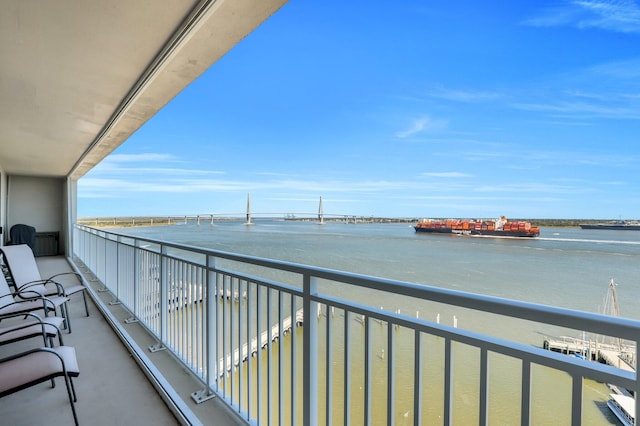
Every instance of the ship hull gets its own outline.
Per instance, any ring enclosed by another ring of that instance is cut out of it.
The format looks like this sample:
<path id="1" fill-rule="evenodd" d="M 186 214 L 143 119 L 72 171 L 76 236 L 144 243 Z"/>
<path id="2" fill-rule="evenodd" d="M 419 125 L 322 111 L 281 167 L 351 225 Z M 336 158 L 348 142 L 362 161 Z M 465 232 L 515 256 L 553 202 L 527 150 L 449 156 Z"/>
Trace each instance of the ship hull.
<path id="1" fill-rule="evenodd" d="M 452 228 L 424 228 L 416 226 L 414 228 L 416 232 L 433 233 L 450 234 L 454 233 Z"/>
<path id="2" fill-rule="evenodd" d="M 416 232 L 443 234 L 469 235 L 474 236 L 488 236 L 511 237 L 525 237 L 534 238 L 539 236 L 539 232 L 525 231 L 513 231 L 479 230 L 457 231 L 450 228 L 427 228 L 415 226 L 414 228 Z"/>
<path id="3" fill-rule="evenodd" d="M 539 232 L 523 231 L 513 231 L 479 230 L 473 230 L 469 232 L 472 235 L 493 236 L 514 237 L 531 237 L 531 238 L 539 236 Z"/>
<path id="4" fill-rule="evenodd" d="M 581 229 L 590 229 L 613 230 L 629 230 L 640 231 L 640 225 L 617 225 L 597 224 L 580 224 Z"/>

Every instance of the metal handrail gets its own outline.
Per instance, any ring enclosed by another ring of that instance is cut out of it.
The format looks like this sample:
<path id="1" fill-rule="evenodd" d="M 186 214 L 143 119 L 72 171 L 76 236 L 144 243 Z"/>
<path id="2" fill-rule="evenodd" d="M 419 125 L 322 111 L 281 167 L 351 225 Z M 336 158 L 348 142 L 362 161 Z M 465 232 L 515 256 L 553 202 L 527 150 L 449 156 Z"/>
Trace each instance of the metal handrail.
<path id="1" fill-rule="evenodd" d="M 145 238 L 129 236 L 81 225 L 74 225 L 74 253 L 132 313 L 132 318 L 141 322 L 159 339 L 159 346 L 170 350 L 204 382 L 205 389 L 193 395 L 199 403 L 214 394 L 219 395 L 249 422 L 266 407 L 267 424 L 273 423 L 277 411 L 280 425 L 284 411 L 284 369 L 291 371 L 289 380 L 292 390 L 300 379 L 296 372 L 296 333 L 292 333 L 290 365 L 285 365 L 282 349 L 278 349 L 278 378 L 271 377 L 276 369 L 271 341 L 281 338 L 288 317 L 292 330 L 302 308 L 302 401 L 291 391 L 289 417 L 295 419 L 301 417 L 304 424 L 317 424 L 319 406 L 316 399 L 319 383 L 333 383 L 330 359 L 337 340 L 332 331 L 335 326 L 328 312 L 334 308 L 344 312 L 344 416 L 346 421 L 351 417 L 348 363 L 350 359 L 351 331 L 346 318 L 360 318 L 364 325 L 365 405 L 363 416 L 367 425 L 371 420 L 371 321 L 377 321 L 387 326 L 387 424 L 393 423 L 396 372 L 394 366 L 396 330 L 399 326 L 414 332 L 414 424 L 419 424 L 422 405 L 421 361 L 423 356 L 420 343 L 427 335 L 443 338 L 445 350 L 444 381 L 444 422 L 451 425 L 453 416 L 452 343 L 460 343 L 480 349 L 479 419 L 481 424 L 488 423 L 488 353 L 495 353 L 521 360 L 521 424 L 529 424 L 531 413 L 531 365 L 540 365 L 568 373 L 572 378 L 572 425 L 582 423 L 582 381 L 588 379 L 609 383 L 637 392 L 640 388 L 636 373 L 563 355 L 531 346 L 388 311 L 326 293 L 323 283 L 330 282 L 495 314 L 512 318 L 622 338 L 637 345 L 640 340 L 640 321 L 488 296 L 280 261 Z M 293 284 L 219 265 L 222 260 L 247 267 L 291 275 Z M 326 350 L 327 366 L 324 377 L 318 378 L 320 367 L 317 353 Z M 247 363 L 246 374 L 239 366 L 253 351 L 254 339 L 257 363 Z M 329 420 L 333 404 L 333 396 L 327 391 L 324 416 Z M 262 392 L 265 373 L 267 390 L 277 388 L 278 410 L 274 409 L 272 392 Z M 327 318 L 322 323 L 315 313 L 323 310 Z M 192 329 L 180 328 L 185 321 L 193 321 Z M 263 360 L 262 342 L 264 334 L 267 361 Z M 319 329 L 325 330 L 326 340 L 320 342 Z"/>

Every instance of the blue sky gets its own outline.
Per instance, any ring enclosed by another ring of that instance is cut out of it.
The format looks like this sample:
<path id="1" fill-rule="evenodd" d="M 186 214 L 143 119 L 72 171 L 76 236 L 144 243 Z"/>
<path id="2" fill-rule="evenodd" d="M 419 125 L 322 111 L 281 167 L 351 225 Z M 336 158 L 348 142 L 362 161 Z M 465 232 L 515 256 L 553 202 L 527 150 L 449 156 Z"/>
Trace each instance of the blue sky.
<path id="1" fill-rule="evenodd" d="M 194 82 L 118 149 L 79 181 L 78 217 L 244 213 L 249 192 L 253 213 L 316 213 L 322 196 L 325 213 L 401 217 L 479 217 L 640 219 L 640 1 L 621 0 L 485 1 L 466 0 L 451 2 L 312 1 L 292 0 Z"/>

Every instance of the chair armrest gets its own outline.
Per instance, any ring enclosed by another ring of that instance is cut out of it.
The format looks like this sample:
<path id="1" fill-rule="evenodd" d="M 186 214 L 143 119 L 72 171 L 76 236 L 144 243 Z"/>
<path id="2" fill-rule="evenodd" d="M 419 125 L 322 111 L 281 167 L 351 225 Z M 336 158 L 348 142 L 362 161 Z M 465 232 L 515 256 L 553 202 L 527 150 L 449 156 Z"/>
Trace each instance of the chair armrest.
<path id="1" fill-rule="evenodd" d="M 4 314 L 0 314 L 0 321 L 4 320 L 2 319 L 7 319 L 15 317 L 23 317 L 28 316 L 34 318 L 39 322 L 42 322 L 42 318 L 38 315 L 34 313 L 30 312 L 25 312 L 27 313 L 18 313 Z"/>
<path id="2" fill-rule="evenodd" d="M 33 293 L 33 296 L 26 296 L 19 294 L 18 295 L 23 300 L 14 300 L 10 303 L 4 306 L 4 307 L 23 303 L 27 303 L 39 300 L 42 300 L 44 309 L 55 309 L 56 305 L 53 301 L 41 294 L 35 291 L 28 291 L 28 293 Z"/>
<path id="3" fill-rule="evenodd" d="M 82 281 L 81 275 L 75 272 L 62 272 L 49 277 L 47 280 L 47 281 L 51 281 L 56 282 L 54 279 L 54 278 L 65 275 L 74 275 L 81 283 Z"/>
<path id="4" fill-rule="evenodd" d="M 43 336 L 46 337 L 47 333 L 46 327 L 54 327 L 57 331 L 57 333 L 60 333 L 60 329 L 54 324 L 46 322 L 40 317 L 36 314 L 27 312 L 27 313 L 4 315 L 0 315 L 1 319 L 6 319 L 12 317 L 22 317 L 27 316 L 35 318 L 35 321 L 23 322 L 23 324 L 14 324 L 14 326 L 8 326 L 6 330 L 0 330 L 0 336 L 9 333 L 13 333 L 20 330 L 30 328 L 36 325 L 41 325 L 41 331 Z"/>
<path id="5" fill-rule="evenodd" d="M 35 280 L 37 281 L 32 281 L 24 284 L 17 288 L 17 292 L 19 296 L 25 289 L 29 292 L 28 288 L 41 285 L 46 287 L 47 284 L 51 283 L 56 286 L 56 288 L 58 295 L 64 295 L 64 287 L 60 284 L 52 280 Z"/>

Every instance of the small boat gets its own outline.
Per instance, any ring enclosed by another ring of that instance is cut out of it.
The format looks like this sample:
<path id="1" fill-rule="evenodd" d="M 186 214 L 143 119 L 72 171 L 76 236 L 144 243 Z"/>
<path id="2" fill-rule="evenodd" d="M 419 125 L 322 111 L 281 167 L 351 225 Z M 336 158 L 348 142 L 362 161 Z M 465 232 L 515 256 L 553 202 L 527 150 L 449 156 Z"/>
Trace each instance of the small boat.
<path id="1" fill-rule="evenodd" d="M 607 405 L 616 417 L 626 426 L 635 426 L 635 399 L 630 396 L 611 393 Z"/>
<path id="2" fill-rule="evenodd" d="M 640 231 L 640 222 L 636 221 L 619 220 L 606 223 L 586 224 L 580 224 L 581 229 L 589 229 L 612 230 L 633 230 Z"/>
<path id="3" fill-rule="evenodd" d="M 510 222 L 503 215 L 500 219 L 492 220 L 458 220 L 454 219 L 444 220 L 421 219 L 414 227 L 416 232 L 441 233 L 476 236 L 495 236 L 518 237 L 538 237 L 540 233 L 539 227 L 534 227 L 528 222 L 516 221 L 518 222 Z"/>

